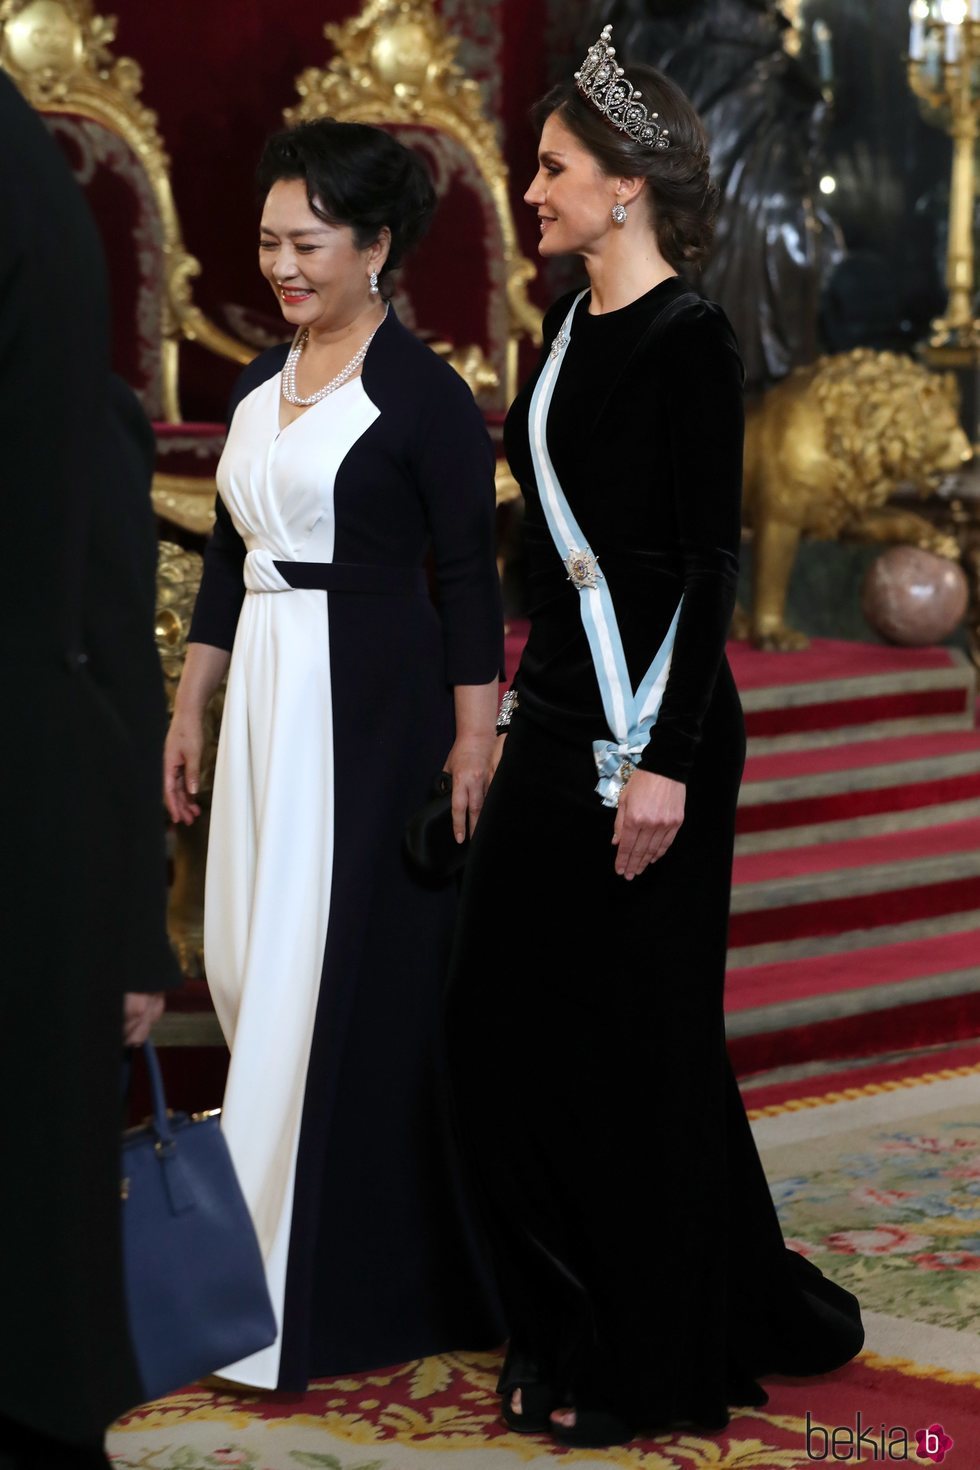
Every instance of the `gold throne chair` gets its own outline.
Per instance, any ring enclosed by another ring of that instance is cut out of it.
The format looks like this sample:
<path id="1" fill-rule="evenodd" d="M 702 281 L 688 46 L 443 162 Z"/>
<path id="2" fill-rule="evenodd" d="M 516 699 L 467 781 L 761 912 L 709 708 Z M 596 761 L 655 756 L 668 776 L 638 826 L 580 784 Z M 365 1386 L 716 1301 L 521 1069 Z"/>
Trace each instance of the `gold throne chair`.
<path id="1" fill-rule="evenodd" d="M 480 88 L 454 61 L 458 40 L 450 34 L 431 0 L 368 0 L 358 15 L 340 24 L 327 24 L 323 32 L 335 51 L 325 66 L 307 68 L 297 79 L 298 102 L 283 111 L 289 125 L 325 116 L 383 127 L 422 155 L 433 177 L 440 205 L 428 235 L 398 274 L 393 304 L 403 321 L 451 361 L 473 389 L 498 448 L 498 503 L 516 498 L 519 492 L 499 454 L 503 417 L 517 390 L 521 342 L 541 343 L 541 313 L 529 300 L 527 288 L 537 269 L 520 251 L 508 191 L 508 175 L 492 121 L 484 113 Z"/>
<path id="2" fill-rule="evenodd" d="M 117 21 L 94 10 L 93 0 L 0 0 L 0 64 L 44 119 L 86 195 L 101 234 L 109 270 L 113 323 L 113 368 L 135 389 L 155 427 L 158 451 L 153 503 L 162 517 L 189 531 L 207 531 L 214 492 L 214 472 L 224 439 L 223 423 L 183 421 L 178 390 L 182 344 L 194 342 L 234 364 L 248 363 L 255 351 L 217 327 L 194 304 L 191 283 L 201 267 L 185 248 L 170 183 L 169 163 L 154 115 L 141 101 L 141 70 L 135 61 L 111 53 Z"/>

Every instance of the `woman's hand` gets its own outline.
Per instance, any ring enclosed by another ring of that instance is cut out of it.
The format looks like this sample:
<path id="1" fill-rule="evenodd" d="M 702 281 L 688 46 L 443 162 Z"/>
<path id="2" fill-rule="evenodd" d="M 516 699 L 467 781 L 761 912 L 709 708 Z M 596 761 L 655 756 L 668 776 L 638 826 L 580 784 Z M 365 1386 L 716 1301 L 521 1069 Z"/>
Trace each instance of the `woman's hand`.
<path id="1" fill-rule="evenodd" d="M 612 841 L 616 848 L 615 872 L 630 881 L 667 852 L 683 822 L 686 792 L 685 784 L 651 772 L 636 770 L 623 788 L 619 802 Z"/>
<path id="2" fill-rule="evenodd" d="M 499 746 L 500 740 L 492 733 L 485 735 L 464 735 L 458 737 L 446 759 L 444 769 L 452 775 L 452 814 L 454 834 L 457 843 L 463 843 L 467 834 L 467 825 L 471 837 L 475 829 L 495 765 L 496 752 L 494 742 Z"/>
<path id="3" fill-rule="evenodd" d="M 200 771 L 204 742 L 203 717 L 175 712 L 165 743 L 163 775 L 164 799 L 169 815 L 174 822 L 191 825 L 201 813 L 198 798 Z"/>
<path id="4" fill-rule="evenodd" d="M 230 652 L 212 645 L 189 642 L 186 649 L 184 664 L 174 703 L 174 712 L 164 751 L 164 798 L 169 815 L 174 822 L 191 825 L 201 813 L 198 799 L 200 772 L 204 743 L 204 717 L 210 701 L 230 665 Z"/>
<path id="5" fill-rule="evenodd" d="M 482 685 L 455 685 L 454 692 L 456 739 L 443 768 L 452 775 L 452 814 L 454 835 L 458 844 L 466 840 L 468 822 L 470 836 L 474 832 L 494 767 L 494 748 L 498 685 L 496 677 Z"/>
<path id="6" fill-rule="evenodd" d="M 165 1003 L 163 994 L 127 993 L 124 998 L 123 1042 L 127 1046 L 140 1046 L 148 1039 L 153 1026 L 163 1014 Z"/>

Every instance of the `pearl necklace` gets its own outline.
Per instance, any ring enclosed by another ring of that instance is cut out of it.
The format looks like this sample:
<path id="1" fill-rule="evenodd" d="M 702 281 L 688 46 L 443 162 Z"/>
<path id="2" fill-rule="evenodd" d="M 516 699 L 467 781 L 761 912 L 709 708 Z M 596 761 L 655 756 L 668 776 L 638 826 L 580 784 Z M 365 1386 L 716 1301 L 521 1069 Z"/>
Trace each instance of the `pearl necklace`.
<path id="1" fill-rule="evenodd" d="M 304 328 L 297 338 L 288 356 L 281 375 L 281 396 L 292 405 L 305 407 L 315 404 L 342 386 L 362 364 L 377 331 L 387 318 L 388 308 L 387 303 L 382 319 L 346 366 L 330 381 L 310 396 L 304 397 L 298 394 L 296 384 L 296 370 L 299 359 L 309 339 L 309 330 Z"/>

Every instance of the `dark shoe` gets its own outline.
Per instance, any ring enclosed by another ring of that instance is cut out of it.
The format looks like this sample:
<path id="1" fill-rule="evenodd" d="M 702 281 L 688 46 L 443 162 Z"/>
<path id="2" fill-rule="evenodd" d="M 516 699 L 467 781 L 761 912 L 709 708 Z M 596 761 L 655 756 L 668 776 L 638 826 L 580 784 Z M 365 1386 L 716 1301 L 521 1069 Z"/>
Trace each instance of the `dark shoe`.
<path id="1" fill-rule="evenodd" d="M 514 1432 L 528 1434 L 548 1434 L 554 1429 L 549 1415 L 556 1406 L 556 1397 L 550 1386 L 538 1382 L 512 1385 L 503 1396 L 501 1403 L 501 1415 L 506 1426 Z M 521 1412 L 515 1411 L 512 1406 L 513 1395 L 519 1388 L 523 1402 Z"/>
<path id="2" fill-rule="evenodd" d="M 567 1427 L 551 1421 L 550 1432 L 557 1444 L 569 1447 L 596 1449 L 629 1443 L 635 1436 L 635 1429 L 615 1413 L 599 1410 L 576 1410 L 576 1422 L 574 1426 Z"/>

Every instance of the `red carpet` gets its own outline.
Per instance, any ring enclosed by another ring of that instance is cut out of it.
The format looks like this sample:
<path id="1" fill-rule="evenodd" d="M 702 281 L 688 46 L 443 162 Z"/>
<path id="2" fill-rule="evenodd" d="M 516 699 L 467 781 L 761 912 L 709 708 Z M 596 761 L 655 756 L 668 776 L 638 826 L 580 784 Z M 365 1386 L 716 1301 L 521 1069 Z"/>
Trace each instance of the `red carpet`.
<path id="1" fill-rule="evenodd" d="M 980 735 L 971 729 L 939 734 L 919 734 L 873 741 L 851 742 L 841 745 L 800 750 L 778 750 L 760 755 L 750 753 L 745 765 L 744 780 L 754 783 L 870 767 L 888 766 L 900 762 L 920 761 L 927 756 L 933 761 L 949 756 L 980 752 Z"/>
<path id="2" fill-rule="evenodd" d="M 961 932 L 837 954 L 821 955 L 800 959 L 791 965 L 777 963 L 747 967 L 737 972 L 737 982 L 729 987 L 728 1010 L 732 1012 L 754 1006 L 818 995 L 831 995 L 880 983 L 896 983 L 926 976 L 937 976 L 975 969 L 980 959 L 980 926 Z"/>
<path id="3" fill-rule="evenodd" d="M 812 846 L 735 858 L 733 881 L 736 885 L 757 883 L 772 879 L 803 875 L 821 874 L 852 868 L 862 868 L 878 864 L 917 862 L 922 859 L 949 853 L 980 854 L 980 819 L 967 822 L 933 827 L 924 830 L 874 836 L 845 842 L 828 841 Z"/>
<path id="4" fill-rule="evenodd" d="M 174 1470 L 237 1465 L 242 1470 L 283 1470 L 298 1465 L 365 1470 L 451 1470 L 454 1454 L 462 1470 L 519 1470 L 529 1462 L 539 1467 L 578 1464 L 589 1467 L 620 1466 L 646 1470 L 800 1470 L 822 1459 L 858 1459 L 844 1449 L 864 1433 L 862 1464 L 871 1459 L 870 1445 L 908 1446 L 897 1458 L 916 1465 L 917 1433 L 939 1424 L 953 1444 L 949 1466 L 972 1466 L 971 1450 L 980 1443 L 980 1378 L 868 1356 L 823 1379 L 765 1379 L 770 1401 L 763 1409 L 735 1411 L 728 1429 L 712 1435 L 696 1430 L 638 1440 L 626 1448 L 583 1452 L 558 1450 L 547 1437 L 513 1435 L 501 1424 L 493 1382 L 500 1363 L 495 1355 L 459 1353 L 375 1373 L 317 1383 L 303 1396 L 233 1394 L 201 1387 L 188 1389 L 124 1418 L 110 1435 L 109 1448 L 116 1470 Z M 837 1457 L 824 1453 L 828 1436 L 836 1431 Z"/>
<path id="5" fill-rule="evenodd" d="M 980 1036 L 980 735 L 974 725 L 975 673 L 961 654 L 944 648 L 910 649 L 817 640 L 806 651 L 790 654 L 763 653 L 738 642 L 728 652 L 747 716 L 749 750 L 738 815 L 727 990 L 730 1047 L 737 1070 L 744 1074 L 790 1063 L 863 1055 Z M 179 1054 L 168 1058 L 168 1079 L 177 1101 L 202 1106 L 202 1076 L 214 1074 L 205 1100 L 216 1101 L 223 1066 L 203 986 L 193 985 L 175 1002 L 181 1024 Z M 513 622 L 506 637 L 506 671 L 512 676 L 526 637 L 526 624 Z M 184 1077 L 195 1084 L 185 1098 Z"/>
<path id="6" fill-rule="evenodd" d="M 731 642 L 728 648 L 728 659 L 738 686 L 743 691 L 818 683 L 848 679 L 860 680 L 882 676 L 949 669 L 954 662 L 948 650 L 941 647 L 910 649 L 838 640 L 814 640 L 806 650 L 774 654 L 756 649 L 746 642 Z"/>
<path id="7" fill-rule="evenodd" d="M 887 1061 L 875 1059 L 864 1065 L 856 1065 L 834 1071 L 821 1071 L 817 1077 L 798 1077 L 787 1081 L 765 1082 L 742 1081 L 741 1090 L 750 1118 L 754 1119 L 769 1111 L 782 1112 L 799 1107 L 858 1096 L 873 1089 L 881 1092 L 919 1084 L 924 1077 L 948 1077 L 973 1071 L 980 1063 L 980 1039 L 916 1053 Z"/>
<path id="8" fill-rule="evenodd" d="M 350 1470 L 451 1470 L 454 1454 L 460 1470 L 517 1470 L 575 1464 L 591 1470 L 613 1465 L 641 1470 L 800 1470 L 822 1460 L 873 1462 L 884 1441 L 899 1462 L 919 1464 L 917 1435 L 940 1424 L 952 1466 L 970 1466 L 980 1439 L 980 1365 L 975 1354 L 980 1258 L 971 1244 L 976 1231 L 976 1181 L 980 1174 L 975 1104 L 980 1042 L 789 1082 L 744 1086 L 743 1092 L 788 1240 L 862 1298 L 869 1345 L 859 1359 L 838 1372 L 817 1379 L 764 1378 L 770 1401 L 761 1409 L 736 1410 L 726 1431 L 711 1435 L 691 1429 L 606 1451 L 562 1452 L 543 1437 L 514 1436 L 501 1424 L 494 1384 L 500 1355 L 462 1352 L 314 1384 L 306 1395 L 264 1394 L 208 1383 L 189 1387 L 125 1416 L 109 1436 L 109 1451 L 117 1470 L 291 1470 L 296 1464 Z"/>

